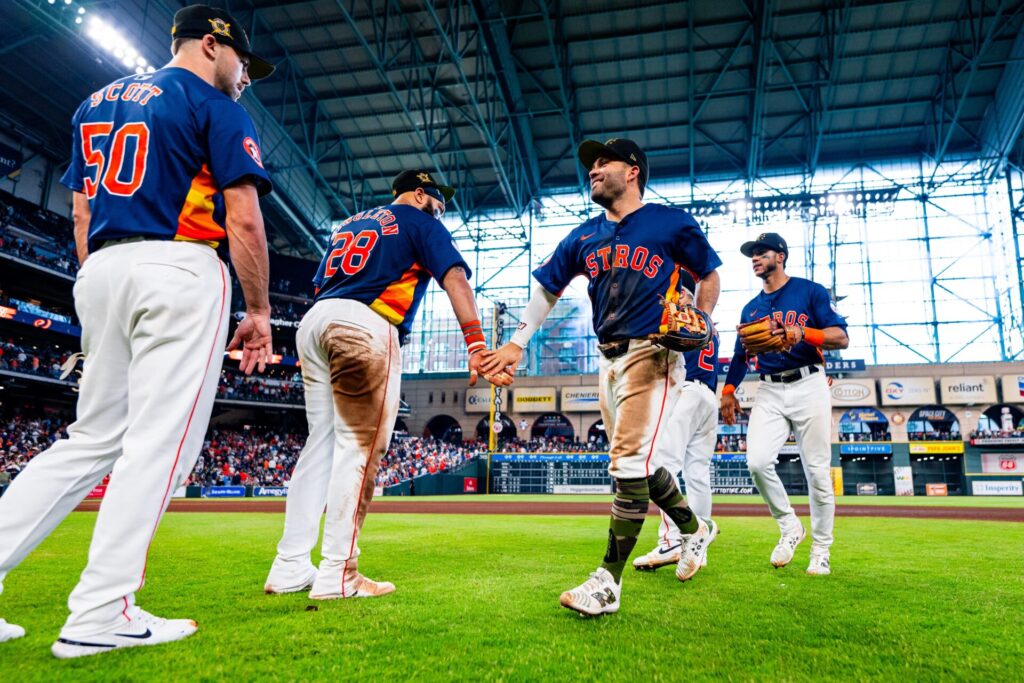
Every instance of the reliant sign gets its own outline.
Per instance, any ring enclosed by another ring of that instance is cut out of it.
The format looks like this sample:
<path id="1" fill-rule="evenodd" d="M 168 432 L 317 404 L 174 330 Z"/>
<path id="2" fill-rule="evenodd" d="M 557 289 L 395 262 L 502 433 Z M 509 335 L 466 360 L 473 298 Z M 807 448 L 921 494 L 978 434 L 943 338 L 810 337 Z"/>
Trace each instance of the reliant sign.
<path id="1" fill-rule="evenodd" d="M 944 377 L 940 378 L 941 396 L 941 402 L 950 405 L 990 404 L 996 402 L 995 382 L 993 376 L 960 376 L 956 377 Z"/>
<path id="2" fill-rule="evenodd" d="M 561 389 L 561 412 L 599 412 L 599 387 L 565 387 Z"/>
<path id="3" fill-rule="evenodd" d="M 927 405 L 936 403 L 936 395 L 934 381 L 931 377 L 894 377 L 880 379 L 881 401 L 882 405 Z"/>
<path id="4" fill-rule="evenodd" d="M 1024 374 L 1002 375 L 1001 380 L 1002 399 L 1004 403 L 1024 403 Z"/>
<path id="5" fill-rule="evenodd" d="M 873 406 L 877 404 L 877 397 L 874 380 L 870 379 L 862 379 L 860 380 L 834 380 L 830 389 L 833 406 Z"/>
<path id="6" fill-rule="evenodd" d="M 554 387 L 524 387 L 515 389 L 513 393 L 513 410 L 518 413 L 528 413 L 547 412 L 556 410 L 556 392 Z"/>

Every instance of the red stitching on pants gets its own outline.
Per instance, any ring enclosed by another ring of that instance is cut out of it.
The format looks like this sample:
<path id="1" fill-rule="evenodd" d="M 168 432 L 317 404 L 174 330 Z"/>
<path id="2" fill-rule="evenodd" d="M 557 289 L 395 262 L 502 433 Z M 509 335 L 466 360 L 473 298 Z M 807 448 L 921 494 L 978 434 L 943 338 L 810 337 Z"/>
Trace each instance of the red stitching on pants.
<path id="1" fill-rule="evenodd" d="M 387 401 L 387 390 L 390 379 L 390 368 L 392 356 L 392 330 L 388 329 L 388 362 L 385 377 L 385 387 L 374 435 L 364 468 L 364 472 L 356 492 L 356 504 L 352 520 L 353 526 L 352 539 L 348 553 L 350 559 L 354 548 L 358 532 L 356 524 L 363 488 L 368 470 L 369 459 L 373 457 L 373 450 L 376 445 L 383 415 Z M 345 584 L 347 571 L 348 559 L 346 559 L 343 567 L 341 595 L 345 598 Z"/>

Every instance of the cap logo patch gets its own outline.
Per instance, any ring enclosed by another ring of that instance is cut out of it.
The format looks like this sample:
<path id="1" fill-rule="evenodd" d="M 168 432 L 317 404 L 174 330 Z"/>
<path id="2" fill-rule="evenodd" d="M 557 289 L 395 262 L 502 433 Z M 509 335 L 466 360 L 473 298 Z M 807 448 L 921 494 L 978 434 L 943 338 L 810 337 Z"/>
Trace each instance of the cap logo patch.
<path id="1" fill-rule="evenodd" d="M 230 24 L 221 19 L 208 19 L 211 26 L 212 34 L 221 35 L 233 40 L 233 38 L 230 32 Z"/>
<path id="2" fill-rule="evenodd" d="M 605 145 L 611 145 L 615 143 L 619 139 L 613 138 L 606 141 Z"/>
<path id="3" fill-rule="evenodd" d="M 630 159 L 633 161 L 637 161 L 636 157 L 634 154 L 630 154 Z"/>
<path id="4" fill-rule="evenodd" d="M 423 182 L 427 183 L 428 182 L 433 182 L 429 174 L 424 172 L 423 173 L 419 173 L 416 177 Z"/>
<path id="5" fill-rule="evenodd" d="M 766 239 L 767 237 L 767 233 L 763 233 L 758 236 L 758 241 L 762 241 Z"/>
<path id="6" fill-rule="evenodd" d="M 250 137 L 246 137 L 243 141 L 243 147 L 248 155 L 249 155 L 260 168 L 263 168 L 260 149 L 254 139 Z"/>

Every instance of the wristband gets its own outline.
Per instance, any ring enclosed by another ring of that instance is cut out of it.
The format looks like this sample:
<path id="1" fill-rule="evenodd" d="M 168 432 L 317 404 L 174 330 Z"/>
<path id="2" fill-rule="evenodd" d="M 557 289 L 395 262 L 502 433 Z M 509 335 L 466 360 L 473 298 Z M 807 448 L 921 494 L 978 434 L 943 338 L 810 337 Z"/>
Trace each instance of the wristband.
<path id="1" fill-rule="evenodd" d="M 820 329 L 804 327 L 803 330 L 803 340 L 815 347 L 821 347 L 824 342 L 824 332 Z"/>
<path id="2" fill-rule="evenodd" d="M 476 319 L 461 325 L 462 330 L 467 347 L 467 351 L 470 356 L 477 352 L 484 350 L 486 347 L 486 343 L 480 321 Z"/>
<path id="3" fill-rule="evenodd" d="M 726 384 L 723 388 L 722 393 L 723 396 L 732 395 L 734 394 L 736 389 L 734 385 L 730 384 Z"/>

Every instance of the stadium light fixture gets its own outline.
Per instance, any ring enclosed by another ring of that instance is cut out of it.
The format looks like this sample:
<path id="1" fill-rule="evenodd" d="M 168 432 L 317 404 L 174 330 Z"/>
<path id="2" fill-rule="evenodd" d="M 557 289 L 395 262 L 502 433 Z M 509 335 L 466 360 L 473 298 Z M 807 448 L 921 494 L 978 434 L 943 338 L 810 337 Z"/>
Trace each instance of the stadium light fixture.
<path id="1" fill-rule="evenodd" d="M 151 73 L 156 70 L 119 31 L 93 14 L 89 19 L 85 34 L 97 45 L 108 52 L 128 69 L 132 69 L 136 74 Z M 77 17 L 75 23 L 81 23 L 81 17 Z"/>

